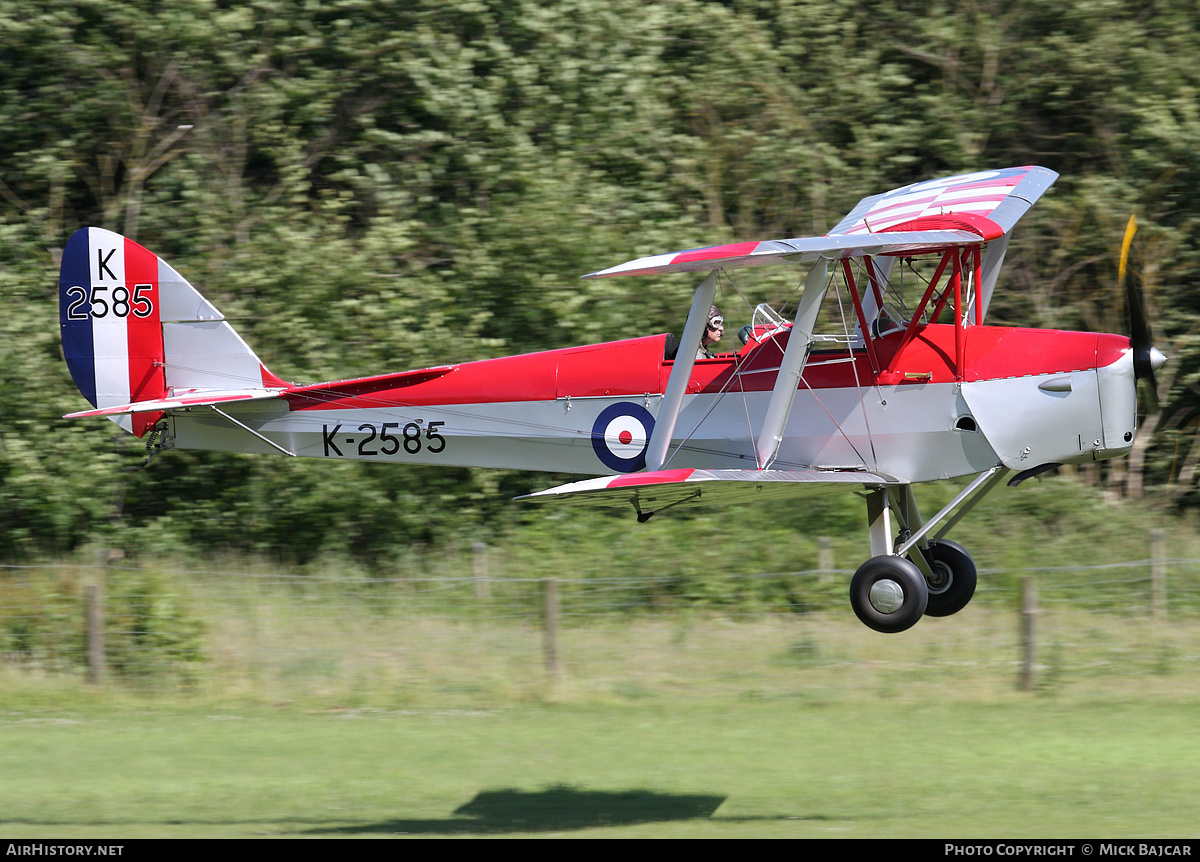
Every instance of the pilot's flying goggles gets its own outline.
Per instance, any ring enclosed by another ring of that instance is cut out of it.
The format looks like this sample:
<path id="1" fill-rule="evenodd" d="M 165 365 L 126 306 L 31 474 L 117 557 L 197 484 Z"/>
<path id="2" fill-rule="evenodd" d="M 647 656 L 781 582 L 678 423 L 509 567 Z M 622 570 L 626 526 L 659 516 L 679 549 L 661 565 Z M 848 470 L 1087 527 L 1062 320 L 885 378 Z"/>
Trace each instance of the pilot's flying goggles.
<path id="1" fill-rule="evenodd" d="M 723 328 L 723 317 L 719 316 L 714 316 L 708 320 L 708 329 L 714 329 Z"/>

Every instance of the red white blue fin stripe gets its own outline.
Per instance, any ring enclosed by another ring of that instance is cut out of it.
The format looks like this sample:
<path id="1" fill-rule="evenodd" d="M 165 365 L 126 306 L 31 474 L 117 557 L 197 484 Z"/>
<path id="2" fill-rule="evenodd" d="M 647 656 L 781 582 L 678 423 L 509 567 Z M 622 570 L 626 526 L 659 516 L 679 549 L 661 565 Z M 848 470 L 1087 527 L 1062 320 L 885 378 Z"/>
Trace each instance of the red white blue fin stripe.
<path id="1" fill-rule="evenodd" d="M 94 227 L 77 230 L 64 249 L 60 272 L 60 321 L 64 354 L 73 378 L 85 399 L 97 409 L 124 407 L 197 391 L 239 391 L 285 385 L 268 371 L 217 310 L 175 270 L 141 245 L 110 231 Z M 110 415 L 123 427 L 141 436 L 156 419 L 152 411 L 120 409 Z"/>

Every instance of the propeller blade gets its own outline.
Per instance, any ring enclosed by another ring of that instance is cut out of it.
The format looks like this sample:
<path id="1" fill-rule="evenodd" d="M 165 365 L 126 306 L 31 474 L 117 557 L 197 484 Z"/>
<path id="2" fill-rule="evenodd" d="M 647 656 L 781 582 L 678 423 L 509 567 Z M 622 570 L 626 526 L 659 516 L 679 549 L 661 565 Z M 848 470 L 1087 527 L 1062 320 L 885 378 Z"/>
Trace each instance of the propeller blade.
<path id="1" fill-rule="evenodd" d="M 1130 334 L 1135 350 L 1140 347 L 1148 347 L 1153 345 L 1153 337 L 1139 281 L 1127 278 L 1128 258 L 1131 245 L 1137 226 L 1135 217 L 1131 216 L 1126 228 L 1122 244 L 1119 266 L 1119 287 L 1123 289 L 1128 309 L 1130 325 Z"/>
<path id="2" fill-rule="evenodd" d="M 1125 278 L 1129 251 L 1131 247 L 1132 241 L 1137 228 L 1135 215 L 1131 215 L 1130 219 L 1127 225 L 1123 239 L 1119 262 L 1119 283 L 1123 285 Z"/>
<path id="3" fill-rule="evenodd" d="M 1152 330 L 1140 281 L 1136 278 L 1127 278 L 1129 252 L 1137 229 L 1136 217 L 1131 215 L 1123 237 L 1119 263 L 1118 286 L 1124 291 L 1129 317 L 1131 345 L 1133 349 L 1135 374 L 1137 379 L 1146 382 L 1147 405 L 1151 414 L 1158 410 L 1156 370 L 1165 360 L 1163 354 L 1154 347 Z"/>

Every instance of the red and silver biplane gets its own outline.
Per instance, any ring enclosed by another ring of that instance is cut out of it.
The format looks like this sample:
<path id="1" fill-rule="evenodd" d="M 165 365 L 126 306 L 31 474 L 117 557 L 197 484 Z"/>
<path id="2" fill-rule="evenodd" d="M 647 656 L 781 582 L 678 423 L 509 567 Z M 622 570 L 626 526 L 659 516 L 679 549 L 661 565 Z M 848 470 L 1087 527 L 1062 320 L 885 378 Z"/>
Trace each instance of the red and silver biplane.
<path id="1" fill-rule="evenodd" d="M 960 175 L 915 184 L 863 199 L 827 236 L 724 245 L 638 259 L 585 277 L 644 276 L 680 272 L 708 273 L 696 290 L 680 339 L 667 334 L 336 382 L 294 386 L 271 373 L 217 310 L 170 265 L 132 241 L 98 227 L 79 230 L 64 249 L 59 281 L 64 354 L 79 390 L 94 407 L 70 417 L 105 416 L 147 441 L 148 453 L 177 448 L 565 472 L 594 477 L 523 497 L 626 507 L 641 521 L 675 507 L 809 496 L 845 489 L 865 497 L 871 555 L 850 583 L 851 605 L 864 624 L 884 633 L 906 630 L 924 615 L 945 616 L 964 608 L 976 589 L 976 570 L 969 553 L 944 535 L 980 498 L 1013 472 L 1012 484 L 1054 466 L 1118 457 L 1130 452 L 1136 430 L 1137 380 L 1151 377 L 1165 359 L 1151 344 L 1148 325 L 1135 326 L 1134 336 L 990 326 L 985 319 L 1013 227 L 1058 176 L 1046 168 L 1028 166 Z M 709 358 L 700 348 L 720 275 L 731 269 L 763 265 L 797 267 L 797 309 L 789 321 L 765 304 L 752 309 L 739 350 Z M 947 507 L 927 518 L 917 510 L 913 484 L 971 476 Z M 822 305 L 831 308 L 832 333 L 817 327 Z"/>

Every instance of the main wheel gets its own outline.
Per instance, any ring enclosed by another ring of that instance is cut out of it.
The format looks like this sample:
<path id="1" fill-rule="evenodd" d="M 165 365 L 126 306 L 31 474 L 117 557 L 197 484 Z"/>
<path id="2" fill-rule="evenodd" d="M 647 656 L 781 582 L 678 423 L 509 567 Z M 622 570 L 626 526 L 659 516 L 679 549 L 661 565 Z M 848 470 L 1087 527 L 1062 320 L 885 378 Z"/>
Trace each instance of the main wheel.
<path id="1" fill-rule="evenodd" d="M 938 617 L 949 616 L 961 610 L 971 601 L 977 585 L 977 572 L 972 557 L 957 543 L 945 539 L 930 544 L 927 558 L 935 578 L 928 580 L 928 601 L 925 611 L 926 615 Z"/>
<path id="2" fill-rule="evenodd" d="M 924 577 L 914 563 L 904 558 L 893 556 L 876 556 L 867 561 L 855 572 L 850 585 L 850 601 L 856 615 L 868 627 L 880 632 L 894 633 L 906 630 L 915 624 L 925 612 L 929 597 L 929 591 Z"/>

